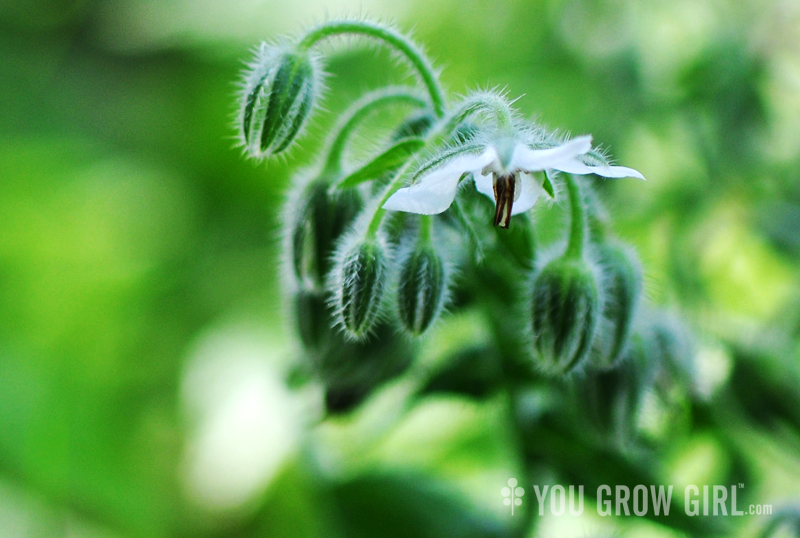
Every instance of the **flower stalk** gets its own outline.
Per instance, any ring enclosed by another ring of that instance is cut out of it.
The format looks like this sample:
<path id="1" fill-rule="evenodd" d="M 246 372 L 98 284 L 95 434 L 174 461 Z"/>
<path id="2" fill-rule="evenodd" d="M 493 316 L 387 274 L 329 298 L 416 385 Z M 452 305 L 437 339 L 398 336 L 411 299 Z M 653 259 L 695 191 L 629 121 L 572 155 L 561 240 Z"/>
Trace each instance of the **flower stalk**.
<path id="1" fill-rule="evenodd" d="M 419 75 L 429 95 L 434 113 L 439 117 L 444 116 L 446 107 L 444 94 L 432 66 L 425 56 L 413 42 L 398 32 L 388 27 L 372 22 L 362 21 L 335 20 L 326 22 L 314 28 L 305 35 L 298 45 L 301 50 L 308 50 L 319 42 L 334 36 L 350 34 L 357 35 L 379 40 L 389 45 L 408 59 Z"/>
<path id="2" fill-rule="evenodd" d="M 323 170 L 323 174 L 335 177 L 341 176 L 342 168 L 342 159 L 346 145 L 354 132 L 363 120 L 381 108 L 396 105 L 409 105 L 422 108 L 429 104 L 407 88 L 390 88 L 369 93 L 354 103 L 343 115 L 337 127 L 332 130 L 335 134 L 328 147 L 327 156 Z"/>
<path id="3" fill-rule="evenodd" d="M 580 259 L 583 255 L 586 232 L 586 218 L 584 205 L 581 195 L 579 186 L 574 177 L 570 174 L 564 174 L 565 181 L 568 193 L 570 208 L 570 227 L 569 240 L 565 256 L 574 259 Z"/>

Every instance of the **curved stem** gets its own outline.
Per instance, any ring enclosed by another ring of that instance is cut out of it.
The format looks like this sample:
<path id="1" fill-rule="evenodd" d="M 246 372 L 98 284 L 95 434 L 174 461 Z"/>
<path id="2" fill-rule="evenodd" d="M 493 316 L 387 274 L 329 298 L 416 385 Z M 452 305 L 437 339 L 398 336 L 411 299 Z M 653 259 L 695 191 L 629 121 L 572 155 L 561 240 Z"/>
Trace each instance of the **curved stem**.
<path id="1" fill-rule="evenodd" d="M 386 211 L 383 206 L 389 198 L 400 186 L 400 181 L 407 174 L 413 159 L 409 159 L 406 163 L 395 175 L 389 184 L 385 187 L 378 200 L 377 208 L 375 210 L 369 223 L 366 234 L 368 238 L 374 237 L 377 233 L 379 229 Z"/>
<path id="2" fill-rule="evenodd" d="M 437 117 L 443 117 L 445 110 L 445 104 L 444 95 L 431 65 L 423 54 L 408 38 L 388 27 L 365 21 L 329 21 L 318 26 L 305 35 L 298 45 L 302 50 L 306 50 L 321 41 L 329 37 L 345 34 L 354 34 L 381 40 L 392 47 L 405 56 L 418 72 L 430 96 L 432 106 Z"/>
<path id="3" fill-rule="evenodd" d="M 574 177 L 570 174 L 564 174 L 569 197 L 571 220 L 569 241 L 565 255 L 568 257 L 578 259 L 582 257 L 586 232 L 586 217 L 579 187 Z"/>
<path id="4" fill-rule="evenodd" d="M 611 226 L 609 221 L 609 217 L 602 203 L 593 189 L 584 187 L 583 192 L 585 196 L 587 213 L 587 227 L 590 240 L 599 244 L 604 243 L 611 234 Z"/>
<path id="5" fill-rule="evenodd" d="M 358 124 L 377 109 L 383 106 L 400 103 L 413 105 L 424 108 L 428 103 L 405 88 L 391 88 L 372 92 L 367 94 L 355 102 L 343 113 L 340 121 L 334 129 L 334 137 L 330 142 L 323 173 L 332 176 L 338 175 L 341 170 L 341 160 L 346 145 Z"/>

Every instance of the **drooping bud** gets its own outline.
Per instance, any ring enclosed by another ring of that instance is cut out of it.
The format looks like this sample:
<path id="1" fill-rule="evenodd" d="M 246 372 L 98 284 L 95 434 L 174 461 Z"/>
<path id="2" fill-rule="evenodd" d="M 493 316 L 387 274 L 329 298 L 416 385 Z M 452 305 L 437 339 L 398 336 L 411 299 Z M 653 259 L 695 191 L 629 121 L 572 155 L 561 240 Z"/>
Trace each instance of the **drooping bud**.
<path id="1" fill-rule="evenodd" d="M 248 154 L 253 157 L 260 158 L 279 153 L 287 149 L 303 127 L 313 107 L 320 83 L 320 70 L 316 58 L 310 53 L 285 47 L 262 44 L 251 66 L 245 76 L 239 122 L 242 140 Z"/>
<path id="2" fill-rule="evenodd" d="M 419 246 L 410 252 L 402 262 L 399 276 L 398 295 L 398 310 L 400 319 L 405 329 L 415 336 L 422 334 L 438 316 L 443 306 L 447 288 L 445 267 L 441 258 L 431 246 Z"/>
<path id="3" fill-rule="evenodd" d="M 621 359 L 628 341 L 642 290 L 641 268 L 634 252 L 620 243 L 604 243 L 599 248 L 599 261 L 603 271 L 604 303 L 601 336 L 596 339 L 592 357 L 594 365 L 601 368 L 611 367 Z"/>
<path id="4" fill-rule="evenodd" d="M 546 372 L 556 374 L 568 373 L 581 364 L 588 355 L 596 333 L 600 311 L 600 300 L 597 280 L 591 268 L 581 258 L 561 257 L 549 262 L 534 280 L 532 310 L 533 348 L 534 357 L 540 367 Z"/>
<path id="5" fill-rule="evenodd" d="M 340 321 L 346 335 L 356 340 L 364 339 L 375 324 L 379 316 L 383 296 L 387 264 L 387 255 L 385 246 L 375 239 L 366 239 L 345 250 L 338 267 L 334 268 L 334 276 L 332 284 L 335 290 L 335 307 L 339 314 Z"/>
<path id="6" fill-rule="evenodd" d="M 358 189 L 338 190 L 331 192 L 329 181 L 321 177 L 313 180 L 301 188 L 296 198 L 291 200 L 287 206 L 285 220 L 291 223 L 288 239 L 288 247 L 293 272 L 298 281 L 307 289 L 320 289 L 323 285 L 330 268 L 330 264 L 336 241 L 353 221 L 364 204 Z"/>
<path id="7" fill-rule="evenodd" d="M 611 440 L 625 444 L 634 437 L 640 411 L 647 391 L 653 386 L 659 366 L 658 355 L 653 339 L 637 332 L 631 336 L 631 341 L 622 359 L 609 369 L 587 369 L 586 376 L 576 386 L 585 405 L 584 411 L 599 434 Z"/>
<path id="8" fill-rule="evenodd" d="M 665 312 L 657 312 L 654 317 L 651 329 L 665 368 L 673 378 L 693 389 L 696 377 L 696 366 L 694 360 L 694 348 L 689 331 L 678 318 Z"/>
<path id="9" fill-rule="evenodd" d="M 380 322 L 373 329 L 374 337 L 364 341 L 354 341 L 344 338 L 341 333 L 333 333 L 329 344 L 323 352 L 311 355 L 314 370 L 324 388 L 326 410 L 332 414 L 348 412 L 357 406 L 377 388 L 383 383 L 403 373 L 410 366 L 415 350 L 414 343 L 403 337 L 388 323 Z"/>
<path id="10" fill-rule="evenodd" d="M 331 330 L 331 316 L 324 293 L 300 289 L 293 292 L 294 312 L 297 331 L 304 348 L 308 350 L 318 350 L 328 341 Z"/>

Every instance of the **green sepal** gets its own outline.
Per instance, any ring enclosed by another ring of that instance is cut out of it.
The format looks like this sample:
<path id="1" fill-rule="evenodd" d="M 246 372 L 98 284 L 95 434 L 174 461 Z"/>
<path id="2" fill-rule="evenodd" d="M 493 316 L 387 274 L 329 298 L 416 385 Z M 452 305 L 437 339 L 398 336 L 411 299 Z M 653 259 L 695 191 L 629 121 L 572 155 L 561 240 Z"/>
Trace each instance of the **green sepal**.
<path id="1" fill-rule="evenodd" d="M 552 183 L 546 170 L 543 171 L 544 177 L 543 184 L 542 186 L 545 192 L 553 199 L 555 199 L 555 191 Z"/>
<path id="2" fill-rule="evenodd" d="M 258 79 L 256 83 L 250 88 L 246 95 L 243 113 L 242 128 L 242 133 L 245 143 L 249 144 L 251 136 L 251 126 L 257 104 L 264 88 L 268 83 L 268 79 L 274 70 L 273 68 L 268 68 Z"/>
<path id="3" fill-rule="evenodd" d="M 315 89 L 311 78 L 303 82 L 303 87 L 300 93 L 300 97 L 293 111 L 288 115 L 291 120 L 289 124 L 285 125 L 276 138 L 274 145 L 273 153 L 277 154 L 283 151 L 289 147 L 301 129 L 310 113 L 313 106 L 314 93 Z"/>
<path id="4" fill-rule="evenodd" d="M 310 98 L 313 94 L 313 82 L 314 68 L 310 56 L 293 52 L 286 52 L 281 56 L 279 67 L 275 75 L 266 108 L 264 120 L 261 128 L 260 147 L 262 151 L 267 152 L 274 147 L 285 148 L 292 139 L 292 132 L 295 136 L 310 110 Z M 290 112 L 295 112 L 294 118 L 290 116 Z M 282 131 L 286 134 L 279 138 Z M 272 154 L 279 151 L 273 149 Z"/>

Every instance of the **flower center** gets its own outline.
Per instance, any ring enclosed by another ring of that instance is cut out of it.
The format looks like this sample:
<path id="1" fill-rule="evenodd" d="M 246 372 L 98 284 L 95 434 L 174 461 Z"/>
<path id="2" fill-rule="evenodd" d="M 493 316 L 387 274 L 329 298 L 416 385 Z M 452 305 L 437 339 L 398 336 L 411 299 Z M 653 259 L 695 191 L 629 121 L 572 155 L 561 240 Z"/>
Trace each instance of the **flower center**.
<path id="1" fill-rule="evenodd" d="M 515 200 L 518 196 L 516 192 L 516 179 L 515 174 L 499 175 L 495 174 L 493 183 L 494 195 L 496 203 L 496 209 L 494 219 L 494 225 L 506 229 L 509 227 L 513 204 Z"/>

